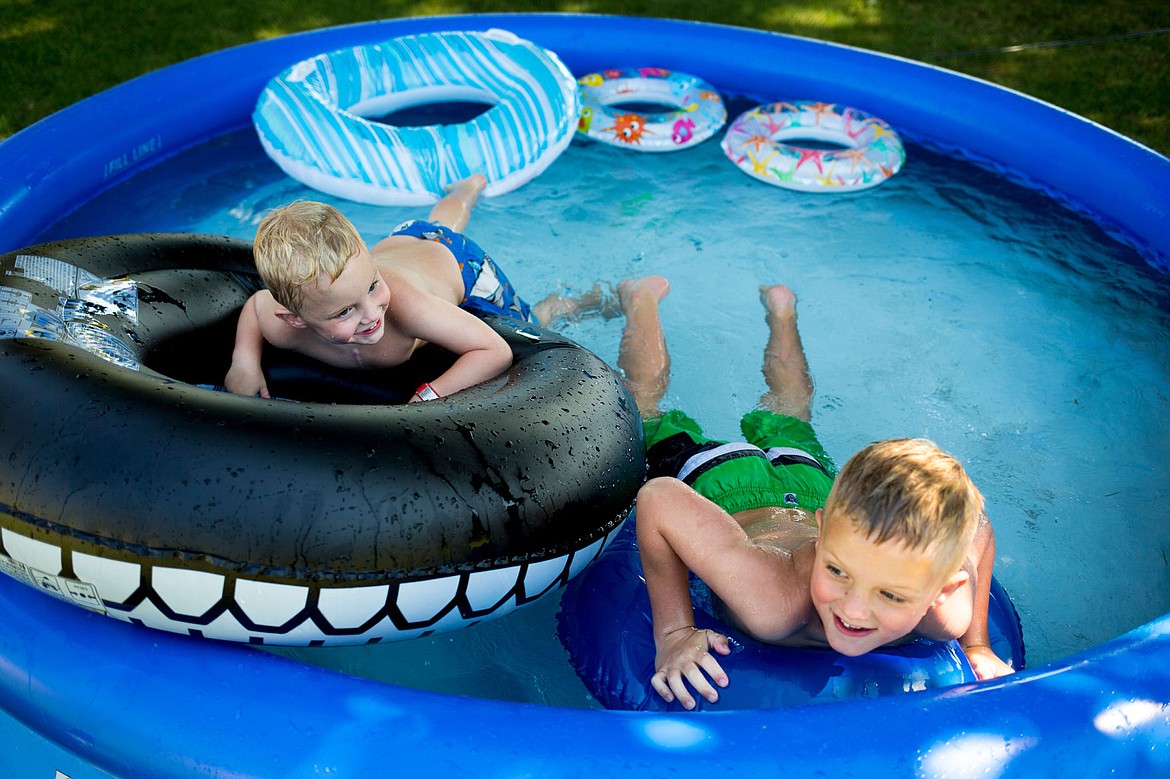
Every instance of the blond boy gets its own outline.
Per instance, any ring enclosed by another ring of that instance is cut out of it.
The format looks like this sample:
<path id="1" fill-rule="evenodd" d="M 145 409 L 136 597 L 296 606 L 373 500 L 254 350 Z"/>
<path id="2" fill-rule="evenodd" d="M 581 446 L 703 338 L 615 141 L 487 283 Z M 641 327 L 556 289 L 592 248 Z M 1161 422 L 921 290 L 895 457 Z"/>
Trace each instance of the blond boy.
<path id="1" fill-rule="evenodd" d="M 769 330 L 763 370 L 768 387 L 759 407 L 740 422 L 749 444 L 706 439 L 696 423 L 680 411 L 660 411 L 671 365 L 657 309 L 670 288 L 665 278 L 652 276 L 619 284 L 620 301 L 628 319 L 618 360 L 645 421 L 651 478 L 637 496 L 638 539 L 652 610 L 656 655 L 652 685 L 663 698 L 693 709 L 692 689 L 713 703 L 729 680 L 715 656 L 731 653 L 726 635 L 696 628 L 687 570 L 708 585 L 718 617 L 762 642 L 779 645 L 830 648 L 847 655 L 860 655 L 884 645 L 920 637 L 941 640 L 958 639 L 979 678 L 991 678 L 1013 670 L 991 651 L 987 631 L 987 609 L 996 542 L 981 497 L 958 462 L 926 440 L 901 440 L 873 443 L 851 458 L 834 481 L 834 467 L 809 425 L 813 387 L 796 324 L 795 295 L 785 286 L 761 289 Z"/>
<path id="2" fill-rule="evenodd" d="M 492 312 L 535 323 L 574 309 L 572 304 L 553 295 L 531 307 L 521 299 L 499 267 L 475 244 L 460 233 L 487 181 L 481 174 L 457 183 L 432 209 L 427 220 L 411 220 L 368 249 L 351 223 L 333 207 L 308 200 L 291 204 L 267 214 L 257 230 L 254 251 L 257 268 L 267 288 L 250 297 L 241 312 L 231 367 L 225 379 L 225 389 L 238 394 L 271 397 L 259 362 L 264 343 L 302 353 L 332 366 L 351 368 L 390 368 L 404 363 L 423 343 L 433 343 L 459 355 L 450 368 L 421 386 L 410 402 L 439 398 L 494 377 L 511 365 L 511 351 L 502 338 L 474 314 Z"/>

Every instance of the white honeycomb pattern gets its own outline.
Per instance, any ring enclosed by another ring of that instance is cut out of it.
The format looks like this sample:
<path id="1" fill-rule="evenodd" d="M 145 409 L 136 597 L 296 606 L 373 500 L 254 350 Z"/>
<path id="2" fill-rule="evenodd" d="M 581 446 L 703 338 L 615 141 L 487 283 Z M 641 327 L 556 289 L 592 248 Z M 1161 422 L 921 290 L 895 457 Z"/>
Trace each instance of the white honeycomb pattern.
<path id="1" fill-rule="evenodd" d="M 594 560 L 615 535 L 619 526 L 587 546 L 553 558 L 517 565 L 391 584 L 332 586 L 326 584 L 298 585 L 152 563 L 138 563 L 95 556 L 25 536 L 6 528 L 0 529 L 0 571 L 50 595 L 121 620 L 171 632 L 244 643 L 298 646 L 361 644 L 412 638 L 456 629 L 504 615 L 561 588 Z"/>

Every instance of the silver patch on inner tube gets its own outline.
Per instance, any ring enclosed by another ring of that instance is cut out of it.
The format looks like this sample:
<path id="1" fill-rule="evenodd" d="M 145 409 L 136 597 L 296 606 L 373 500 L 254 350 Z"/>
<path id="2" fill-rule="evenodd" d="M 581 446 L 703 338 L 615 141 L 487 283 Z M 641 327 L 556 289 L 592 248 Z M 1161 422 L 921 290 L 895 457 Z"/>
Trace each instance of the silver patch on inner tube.
<path id="1" fill-rule="evenodd" d="M 90 272 L 66 262 L 52 258 L 33 255 L 20 254 L 15 259 L 13 269 L 8 270 L 6 274 L 20 277 L 43 284 L 61 295 L 76 296 L 77 290 L 84 286 L 100 283 L 101 279 Z"/>
<path id="2" fill-rule="evenodd" d="M 25 279 L 45 285 L 64 298 L 78 301 L 88 307 L 88 312 L 93 315 L 118 316 L 133 325 L 137 325 L 137 288 L 135 282 L 127 278 L 103 279 L 82 268 L 61 260 L 36 255 L 20 254 L 15 259 L 13 268 L 6 271 L 6 275 Z M 79 306 L 64 300 L 62 306 L 70 306 L 76 310 Z"/>
<path id="3" fill-rule="evenodd" d="M 28 291 L 0 285 L 0 338 L 38 338 L 74 345 L 114 364 L 137 370 L 139 363 L 133 351 L 98 317 L 112 317 L 133 328 L 137 323 L 137 285 L 130 279 L 101 279 L 82 269 L 58 260 L 30 255 L 19 255 L 14 270 L 9 270 L 6 275 L 23 278 L 43 284 L 61 295 L 57 309 L 53 310 L 34 304 Z"/>

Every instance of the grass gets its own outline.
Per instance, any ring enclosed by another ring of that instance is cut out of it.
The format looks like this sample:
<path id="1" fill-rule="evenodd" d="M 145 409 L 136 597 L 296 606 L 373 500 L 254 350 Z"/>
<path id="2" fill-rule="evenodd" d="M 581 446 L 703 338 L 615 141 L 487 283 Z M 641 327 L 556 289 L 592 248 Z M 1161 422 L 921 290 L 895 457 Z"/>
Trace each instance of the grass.
<path id="1" fill-rule="evenodd" d="M 456 13 L 527 11 L 558 11 L 668 17 L 722 23 L 814 37 L 903 56 L 980 77 L 1035 96 L 1106 125 L 1165 154 L 1170 154 L 1170 15 L 1167 0 L 1120 0 L 1110 3 L 1085 0 L 950 0 L 727 0 L 718 4 L 703 0 L 584 0 L 484 2 L 449 0 L 251 0 L 242 3 L 211 0 L 0 0 L 0 79 L 6 94 L 0 101 L 0 139 L 88 95 L 169 64 L 220 49 L 304 30 L 381 18 Z"/>

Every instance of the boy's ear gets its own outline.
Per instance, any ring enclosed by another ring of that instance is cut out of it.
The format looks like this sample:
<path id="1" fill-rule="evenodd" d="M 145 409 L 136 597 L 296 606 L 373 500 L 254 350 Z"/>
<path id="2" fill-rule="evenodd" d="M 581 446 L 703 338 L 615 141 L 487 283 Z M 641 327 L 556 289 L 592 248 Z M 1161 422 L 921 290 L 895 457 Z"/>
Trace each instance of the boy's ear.
<path id="1" fill-rule="evenodd" d="M 970 575 L 965 569 L 960 569 L 947 579 L 940 591 L 932 603 L 931 608 L 936 608 L 952 596 L 956 591 L 970 580 Z"/>
<path id="2" fill-rule="evenodd" d="M 295 328 L 302 329 L 306 328 L 307 324 L 298 315 L 284 308 L 275 312 L 275 315 L 287 324 Z"/>

